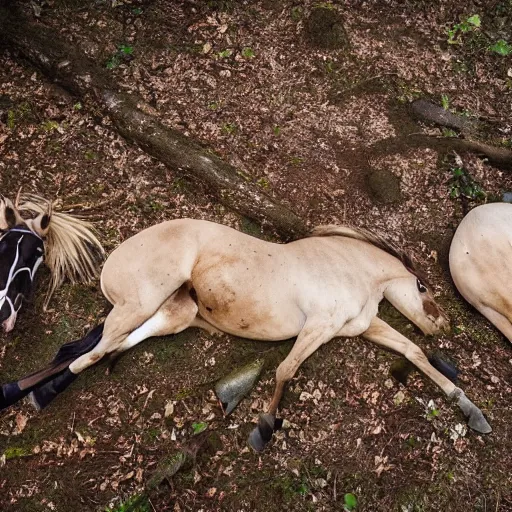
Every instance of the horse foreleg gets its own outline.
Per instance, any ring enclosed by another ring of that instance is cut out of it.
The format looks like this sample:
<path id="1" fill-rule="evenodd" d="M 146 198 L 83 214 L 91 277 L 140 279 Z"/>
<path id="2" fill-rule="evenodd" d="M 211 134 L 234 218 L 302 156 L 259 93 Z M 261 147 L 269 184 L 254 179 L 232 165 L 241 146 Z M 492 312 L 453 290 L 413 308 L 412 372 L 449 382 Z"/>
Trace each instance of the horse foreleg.
<path id="1" fill-rule="evenodd" d="M 468 423 L 471 428 L 482 433 L 488 433 L 492 430 L 480 409 L 467 398 L 462 390 L 431 365 L 422 350 L 416 345 L 379 318 L 375 317 L 372 321 L 369 328 L 363 333 L 363 337 L 377 344 L 397 352 L 403 355 L 442 389 L 445 394 L 451 399 L 455 400 L 465 415 L 468 419 Z"/>
<path id="2" fill-rule="evenodd" d="M 251 447 L 257 451 L 262 451 L 266 445 L 271 439 L 274 431 L 277 430 L 276 419 L 275 415 L 280 401 L 284 392 L 286 383 L 293 378 L 301 364 L 321 346 L 331 340 L 340 329 L 340 325 L 334 326 L 331 320 L 323 322 L 307 322 L 297 338 L 296 342 L 287 356 L 277 369 L 276 374 L 276 384 L 272 400 L 269 406 L 266 414 L 260 415 L 257 427 L 251 433 L 248 441 Z"/>

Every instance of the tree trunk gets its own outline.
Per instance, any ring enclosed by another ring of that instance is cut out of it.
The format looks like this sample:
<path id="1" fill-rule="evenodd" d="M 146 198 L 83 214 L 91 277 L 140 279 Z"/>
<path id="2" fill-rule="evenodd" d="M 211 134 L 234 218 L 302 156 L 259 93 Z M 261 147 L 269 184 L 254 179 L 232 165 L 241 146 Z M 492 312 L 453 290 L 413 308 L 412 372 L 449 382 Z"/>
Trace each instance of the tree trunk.
<path id="1" fill-rule="evenodd" d="M 269 224 L 284 238 L 305 234 L 306 224 L 293 212 L 263 192 L 253 181 L 238 170 L 178 131 L 165 127 L 151 111 L 141 98 L 119 91 L 105 70 L 67 43 L 60 40 L 53 30 L 24 21 L 7 10 L 0 8 L 0 44 L 16 52 L 40 69 L 54 81 L 77 96 L 97 102 L 109 117 L 120 134 L 127 139 L 137 144 L 149 154 L 162 162 L 170 168 L 206 185 L 209 191 L 226 207 L 263 224 Z"/>

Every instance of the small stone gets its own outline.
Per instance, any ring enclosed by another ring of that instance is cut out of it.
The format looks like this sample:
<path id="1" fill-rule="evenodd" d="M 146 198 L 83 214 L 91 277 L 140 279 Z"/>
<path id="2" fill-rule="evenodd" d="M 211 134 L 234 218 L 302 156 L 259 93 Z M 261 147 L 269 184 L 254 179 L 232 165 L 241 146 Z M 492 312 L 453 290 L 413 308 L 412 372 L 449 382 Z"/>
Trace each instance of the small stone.
<path id="1" fill-rule="evenodd" d="M 400 178 L 394 175 L 391 171 L 385 170 L 376 170 L 370 172 L 367 176 L 367 185 L 371 196 L 378 202 L 385 204 L 397 203 L 401 198 L 400 183 Z"/>
<path id="2" fill-rule="evenodd" d="M 387 379 L 384 383 L 385 387 L 389 389 L 393 388 L 394 387 L 394 383 L 392 379 Z"/>
<path id="3" fill-rule="evenodd" d="M 400 405 L 405 399 L 405 395 L 402 391 L 398 391 L 395 395 L 393 400 L 396 406 Z"/>

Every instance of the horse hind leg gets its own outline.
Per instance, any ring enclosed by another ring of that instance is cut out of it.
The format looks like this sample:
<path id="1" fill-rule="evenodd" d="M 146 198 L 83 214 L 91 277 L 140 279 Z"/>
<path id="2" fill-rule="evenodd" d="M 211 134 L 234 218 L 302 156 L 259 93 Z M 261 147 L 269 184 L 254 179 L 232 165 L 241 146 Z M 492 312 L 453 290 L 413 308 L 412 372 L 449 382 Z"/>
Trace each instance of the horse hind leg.
<path id="1" fill-rule="evenodd" d="M 32 392 L 30 397 L 33 405 L 39 408 L 45 407 L 59 394 L 75 380 L 78 374 L 101 359 L 108 354 L 118 355 L 150 337 L 168 335 L 178 333 L 190 326 L 197 314 L 197 306 L 188 293 L 184 293 L 181 289 L 170 298 L 151 316 L 127 335 L 113 334 L 109 336 L 109 326 L 113 331 L 120 321 L 127 318 L 126 312 L 107 317 L 105 324 L 105 333 L 99 344 L 90 352 L 74 361 L 65 372 Z M 118 325 L 118 332 L 123 331 Z"/>

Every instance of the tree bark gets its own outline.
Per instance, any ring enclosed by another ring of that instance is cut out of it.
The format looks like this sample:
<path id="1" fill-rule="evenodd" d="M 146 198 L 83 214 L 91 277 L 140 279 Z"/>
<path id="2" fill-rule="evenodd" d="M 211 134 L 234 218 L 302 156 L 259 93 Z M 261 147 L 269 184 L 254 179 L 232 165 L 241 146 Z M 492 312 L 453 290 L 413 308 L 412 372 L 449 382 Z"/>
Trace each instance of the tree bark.
<path id="1" fill-rule="evenodd" d="M 97 102 L 109 117 L 117 130 L 124 138 L 137 144 L 149 154 L 162 162 L 170 168 L 206 185 L 209 191 L 226 207 L 263 224 L 269 224 L 284 238 L 300 236 L 306 232 L 306 225 L 296 214 L 263 192 L 249 177 L 178 131 L 164 126 L 142 99 L 119 90 L 104 69 L 70 45 L 59 39 L 55 32 L 41 25 L 36 25 L 12 15 L 8 10 L 0 9 L 0 44 L 16 52 L 40 69 L 54 81 L 77 96 Z"/>

